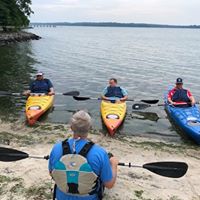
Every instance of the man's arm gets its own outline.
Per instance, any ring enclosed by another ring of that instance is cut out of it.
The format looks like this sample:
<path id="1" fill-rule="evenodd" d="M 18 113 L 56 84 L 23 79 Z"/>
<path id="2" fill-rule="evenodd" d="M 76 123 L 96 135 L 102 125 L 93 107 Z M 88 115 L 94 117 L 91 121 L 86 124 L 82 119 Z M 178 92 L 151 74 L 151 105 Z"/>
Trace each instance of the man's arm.
<path id="1" fill-rule="evenodd" d="M 188 89 L 187 91 L 187 95 L 190 100 L 192 106 L 195 105 L 196 101 L 195 103 L 195 99 L 192 94 Z"/>
<path id="2" fill-rule="evenodd" d="M 32 90 L 27 90 L 23 92 L 23 95 L 28 96 L 30 95 L 31 91 Z"/>
<path id="3" fill-rule="evenodd" d="M 52 86 L 49 90 L 48 95 L 54 95 L 55 94 L 54 89 Z"/>
<path id="4" fill-rule="evenodd" d="M 54 95 L 55 94 L 54 90 L 53 85 L 49 79 L 48 78 L 48 82 L 49 90 L 48 95 Z"/>
<path id="5" fill-rule="evenodd" d="M 172 97 L 174 93 L 174 90 L 171 90 L 168 94 L 168 102 L 173 105 L 174 104 L 176 103 L 172 101 Z"/>
<path id="6" fill-rule="evenodd" d="M 168 97 L 168 101 L 170 104 L 174 104 L 175 102 L 172 101 L 171 98 L 172 97 Z"/>
<path id="7" fill-rule="evenodd" d="M 120 98 L 120 101 L 126 101 L 128 99 L 128 95 L 127 95 L 122 98 Z"/>
<path id="8" fill-rule="evenodd" d="M 23 95 L 28 96 L 29 96 L 31 92 L 33 89 L 33 82 L 32 82 L 29 87 L 29 89 L 23 92 Z"/>
<path id="9" fill-rule="evenodd" d="M 189 98 L 191 102 L 192 107 L 194 105 L 195 105 L 196 102 L 194 97 L 193 96 L 189 97 Z"/>
<path id="10" fill-rule="evenodd" d="M 120 98 L 120 101 L 126 101 L 128 99 L 128 95 L 127 91 L 123 88 L 121 88 L 122 93 L 124 97 Z"/>
<path id="11" fill-rule="evenodd" d="M 107 86 L 103 91 L 101 97 L 103 100 L 109 100 L 109 98 L 105 96 L 107 92 Z"/>
<path id="12" fill-rule="evenodd" d="M 111 181 L 104 183 L 104 186 L 109 189 L 111 189 L 114 185 L 116 181 L 117 175 L 117 168 L 119 161 L 116 157 L 111 157 L 110 160 L 112 171 L 113 177 Z"/>

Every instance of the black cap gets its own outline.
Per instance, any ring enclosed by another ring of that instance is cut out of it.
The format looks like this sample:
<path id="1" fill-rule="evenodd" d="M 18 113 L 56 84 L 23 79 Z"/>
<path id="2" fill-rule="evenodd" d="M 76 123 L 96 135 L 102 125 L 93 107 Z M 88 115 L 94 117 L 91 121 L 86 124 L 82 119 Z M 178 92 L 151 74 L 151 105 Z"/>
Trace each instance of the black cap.
<path id="1" fill-rule="evenodd" d="M 176 84 L 183 84 L 183 82 L 182 78 L 177 78 L 176 80 Z"/>

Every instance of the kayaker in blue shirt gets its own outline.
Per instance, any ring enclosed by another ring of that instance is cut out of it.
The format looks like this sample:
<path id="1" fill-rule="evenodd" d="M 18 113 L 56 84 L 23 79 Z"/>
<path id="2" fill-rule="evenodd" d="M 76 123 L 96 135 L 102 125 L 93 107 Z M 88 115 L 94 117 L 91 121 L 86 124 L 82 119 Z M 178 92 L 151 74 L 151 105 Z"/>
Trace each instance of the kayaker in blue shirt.
<path id="1" fill-rule="evenodd" d="M 25 91 L 24 94 L 25 95 L 30 95 L 30 93 L 44 93 L 50 95 L 54 95 L 54 89 L 52 84 L 50 80 L 45 78 L 44 79 L 44 74 L 43 72 L 39 72 L 36 74 L 36 78 L 30 85 L 29 90 Z"/>
<path id="2" fill-rule="evenodd" d="M 117 101 L 126 101 L 128 99 L 128 95 L 127 91 L 123 88 L 117 85 L 117 79 L 113 78 L 112 78 L 110 79 L 109 80 L 109 86 L 108 86 L 103 90 L 102 95 L 102 99 L 106 100 Z"/>
<path id="3" fill-rule="evenodd" d="M 70 123 L 73 133 L 73 137 L 62 142 L 55 144 L 50 154 L 49 165 L 49 170 L 50 174 L 54 179 L 57 186 L 55 190 L 54 196 L 58 200 L 102 200 L 102 192 L 104 186 L 109 189 L 113 187 L 116 181 L 117 173 L 118 160 L 116 157 L 112 157 L 109 159 L 107 152 L 103 148 L 98 145 L 91 142 L 88 138 L 88 133 L 91 128 L 91 118 L 87 112 L 83 111 L 79 111 L 73 115 Z M 83 192 L 89 189 L 88 194 Z"/>

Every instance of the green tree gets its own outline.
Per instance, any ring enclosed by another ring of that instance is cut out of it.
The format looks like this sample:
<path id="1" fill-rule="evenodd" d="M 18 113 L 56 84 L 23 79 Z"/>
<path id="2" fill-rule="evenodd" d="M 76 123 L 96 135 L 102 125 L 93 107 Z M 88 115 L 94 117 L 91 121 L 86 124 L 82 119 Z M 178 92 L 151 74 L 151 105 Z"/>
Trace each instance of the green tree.
<path id="1" fill-rule="evenodd" d="M 7 28 L 7 26 L 12 26 L 16 28 L 16 29 L 20 28 L 24 26 L 28 26 L 29 22 L 29 20 L 28 18 L 33 12 L 30 7 L 31 3 L 31 0 L 0 0 L 0 27 L 1 25 L 4 29 L 5 31 Z"/>

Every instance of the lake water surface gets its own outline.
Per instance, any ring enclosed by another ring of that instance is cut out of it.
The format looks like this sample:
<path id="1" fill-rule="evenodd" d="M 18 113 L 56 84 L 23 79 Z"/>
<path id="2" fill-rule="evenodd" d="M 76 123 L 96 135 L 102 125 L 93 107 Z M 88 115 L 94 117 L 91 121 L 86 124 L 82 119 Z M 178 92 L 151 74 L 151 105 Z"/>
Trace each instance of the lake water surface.
<path id="1" fill-rule="evenodd" d="M 199 86 L 200 64 L 200 30 L 184 29 L 131 28 L 87 27 L 62 27 L 50 28 L 41 27 L 30 30 L 43 38 L 38 41 L 32 41 L 0 47 L 0 90 L 7 90 L 15 92 L 20 92 L 27 88 L 30 81 L 33 77 L 36 70 L 44 71 L 46 78 L 51 79 L 57 92 L 66 92 L 72 90 L 78 90 L 84 96 L 98 97 L 103 89 L 107 84 L 109 77 L 117 77 L 119 84 L 127 89 L 130 98 L 137 99 L 159 99 L 161 104 L 163 101 L 163 94 L 169 85 L 173 85 L 177 77 L 182 77 L 184 80 L 184 86 L 190 89 L 197 100 L 200 100 Z M 135 135 L 145 137 L 154 137 L 164 141 L 168 141 L 183 142 L 182 138 L 176 131 L 169 121 L 163 107 L 153 107 L 137 112 L 132 110 L 132 106 L 133 102 L 128 102 L 128 113 L 124 124 L 119 131 L 118 135 Z M 75 111 L 81 109 L 86 109 L 92 114 L 95 129 L 102 130 L 102 124 L 99 111 L 100 102 L 94 100 L 78 102 L 69 97 L 63 96 L 56 96 L 55 101 L 55 108 L 43 121 L 55 123 L 66 123 Z M 10 121 L 18 119 L 25 120 L 24 115 L 24 111 L 25 99 L 18 97 L 14 98 L 6 97 L 0 97 L 0 119 Z"/>

